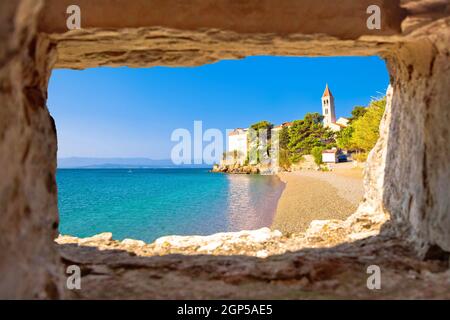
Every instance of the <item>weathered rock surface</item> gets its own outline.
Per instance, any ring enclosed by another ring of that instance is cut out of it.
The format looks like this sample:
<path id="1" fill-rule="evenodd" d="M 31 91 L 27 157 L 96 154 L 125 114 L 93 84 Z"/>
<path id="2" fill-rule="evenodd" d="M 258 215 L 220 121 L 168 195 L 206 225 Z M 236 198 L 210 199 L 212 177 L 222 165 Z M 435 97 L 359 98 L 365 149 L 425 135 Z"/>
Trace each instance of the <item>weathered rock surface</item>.
<path id="1" fill-rule="evenodd" d="M 0 298 L 59 298 L 61 267 L 52 239 L 57 235 L 58 221 L 56 194 L 56 184 L 54 176 L 56 165 L 56 135 L 54 123 L 45 105 L 49 66 L 52 62 L 51 47 L 47 41 L 37 39 L 36 34 L 37 16 L 43 3 L 42 1 L 0 1 L 0 165 L 1 169 L 0 188 Z"/>
<path id="2" fill-rule="evenodd" d="M 139 255 L 147 256 L 152 255 L 162 255 L 179 253 L 184 254 L 207 254 L 234 255 L 236 254 L 257 256 L 258 251 L 260 255 L 264 254 L 260 250 L 267 250 L 271 247 L 278 249 L 266 252 L 269 254 L 279 253 L 280 242 L 283 238 L 281 232 L 276 230 L 272 231 L 268 228 L 261 228 L 263 229 L 234 232 L 219 233 L 208 236 L 167 236 L 159 238 L 149 245 L 139 240 L 126 239 L 119 242 L 112 239 L 112 233 L 104 233 L 88 238 L 78 238 L 70 236 L 64 236 L 60 235 L 55 241 L 59 244 L 76 244 L 80 246 L 93 246 L 102 249 L 117 249 L 129 251 Z"/>
<path id="3" fill-rule="evenodd" d="M 450 131 L 447 126 L 450 121 L 450 47 L 450 18 L 437 21 L 422 30 L 417 30 L 413 33 L 423 38 L 406 44 L 392 56 L 387 59 L 389 69 L 392 76 L 393 96 L 389 111 L 390 123 L 385 136 L 384 163 L 384 178 L 382 192 L 382 206 L 391 216 L 392 224 L 397 234 L 408 238 L 415 243 L 415 247 L 422 256 L 441 254 L 446 255 L 442 251 L 450 252 Z M 409 157 L 410 161 L 405 161 Z"/>
<path id="4" fill-rule="evenodd" d="M 361 216 L 343 221 L 314 221 L 305 234 L 283 235 L 279 232 L 265 228 L 258 230 L 216 234 L 209 236 L 171 236 L 159 238 L 152 244 L 137 245 L 112 240 L 109 233 L 83 239 L 61 236 L 56 239 L 64 263 L 82 266 L 82 290 L 67 293 L 69 298 L 104 298 L 147 299 L 178 298 L 191 299 L 234 298 L 260 299 L 275 298 L 307 299 L 330 298 L 450 298 L 448 287 L 450 283 L 448 261 L 432 261 L 424 262 L 415 258 L 410 248 L 401 240 L 385 235 L 377 235 L 382 220 L 373 220 L 372 216 Z M 382 289 L 373 291 L 366 288 L 367 266 L 374 264 L 380 266 L 382 273 Z M 343 241 L 348 243 L 335 246 Z"/>
<path id="5" fill-rule="evenodd" d="M 270 175 L 275 174 L 283 170 L 278 167 L 267 166 L 259 164 L 253 165 L 244 165 L 242 166 L 238 164 L 231 165 L 227 165 L 221 164 L 223 165 L 214 166 L 211 172 L 216 172 L 236 174 L 261 174 Z"/>
<path id="6" fill-rule="evenodd" d="M 219 165 L 213 167 L 212 172 L 226 173 L 241 174 L 257 174 L 261 173 L 259 167 L 255 166 L 251 166 L 247 165 L 243 166 L 237 165 Z"/>
<path id="7" fill-rule="evenodd" d="M 292 171 L 301 170 L 317 170 L 320 168 L 319 167 L 315 162 L 314 157 L 311 155 L 304 155 L 302 159 L 299 163 L 295 164 L 292 165 L 291 168 Z"/>
<path id="8" fill-rule="evenodd" d="M 94 28 L 114 28 L 118 29 L 137 28 L 144 26 L 156 26 L 184 30 L 192 30 L 206 28 L 213 28 L 221 30 L 230 30 L 242 34 L 259 32 L 285 34 L 291 33 L 314 34 L 327 34 L 344 39 L 353 38 L 368 34 L 383 35 L 398 34 L 400 30 L 400 25 L 407 11 L 399 6 L 400 1 L 364 0 L 356 2 L 352 0 L 342 0 L 339 6 L 334 6 L 335 2 L 331 0 L 305 0 L 301 1 L 293 0 L 284 0 L 282 4 L 276 0 L 266 0 L 262 3 L 258 0 L 235 1 L 221 0 L 192 0 L 189 4 L 175 0 L 136 0 L 132 2 L 125 0 L 99 0 L 95 3 L 89 0 L 78 0 L 77 2 L 83 12 L 83 27 L 87 29 Z M 40 30 L 46 33 L 61 33 L 66 31 L 65 11 L 68 6 L 73 3 L 68 0 L 47 0 L 40 26 Z M 369 5 L 378 5 L 384 13 L 383 30 L 368 30 L 366 23 L 367 16 L 366 10 Z M 332 8 L 332 13 L 324 14 Z"/>
<path id="9" fill-rule="evenodd" d="M 378 54 L 390 46 L 388 42 L 377 37 L 399 34 L 406 11 L 398 5 L 398 1 L 368 0 L 361 1 L 343 0 L 338 7 L 333 0 L 312 1 L 285 0 L 281 6 L 278 0 L 232 2 L 225 0 L 196 0 L 187 4 L 177 1 L 158 0 L 116 1 L 111 5 L 108 0 L 97 2 L 78 0 L 83 14 L 82 30 L 67 32 L 65 16 L 61 14 L 71 2 L 67 0 L 47 0 L 39 28 L 57 42 L 59 56 L 56 66 L 63 68 L 85 68 L 105 65 L 116 66 L 125 65 L 139 67 L 161 65 L 200 65 L 224 59 L 237 59 L 252 55 L 361 55 Z M 384 23 L 382 30 L 368 30 L 366 23 L 368 5 L 378 4 L 384 13 L 383 19 Z M 372 41 L 360 40 L 363 36 L 373 36 Z M 333 6 L 333 13 L 328 9 Z"/>
<path id="10" fill-rule="evenodd" d="M 121 250 L 100 250 L 95 247 L 81 247 L 71 244 L 58 246 L 65 265 L 78 264 L 82 271 L 81 290 L 67 291 L 66 298 L 87 299 L 226 299 L 234 298 L 249 299 L 321 299 L 325 298 L 380 299 L 419 298 L 423 299 L 450 298 L 448 289 L 450 275 L 445 263 L 437 261 L 424 262 L 413 258 L 412 252 L 398 239 L 374 237 L 331 248 L 310 248 L 278 255 L 273 255 L 263 259 L 255 257 L 231 255 L 227 256 L 203 255 L 189 255 L 137 256 Z M 368 275 L 367 267 L 373 264 L 380 265 L 382 273 L 382 281 L 381 290 L 368 290 L 366 283 Z"/>

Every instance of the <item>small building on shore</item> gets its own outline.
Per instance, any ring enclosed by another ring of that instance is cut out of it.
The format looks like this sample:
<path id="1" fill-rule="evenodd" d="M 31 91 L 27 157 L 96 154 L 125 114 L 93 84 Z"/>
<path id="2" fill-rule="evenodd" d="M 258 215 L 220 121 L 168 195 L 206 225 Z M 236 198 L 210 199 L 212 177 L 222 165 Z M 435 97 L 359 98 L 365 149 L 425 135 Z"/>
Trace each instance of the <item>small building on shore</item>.
<path id="1" fill-rule="evenodd" d="M 338 152 L 337 148 L 333 148 L 331 149 L 322 151 L 322 162 L 325 163 L 337 163 L 338 161 Z"/>

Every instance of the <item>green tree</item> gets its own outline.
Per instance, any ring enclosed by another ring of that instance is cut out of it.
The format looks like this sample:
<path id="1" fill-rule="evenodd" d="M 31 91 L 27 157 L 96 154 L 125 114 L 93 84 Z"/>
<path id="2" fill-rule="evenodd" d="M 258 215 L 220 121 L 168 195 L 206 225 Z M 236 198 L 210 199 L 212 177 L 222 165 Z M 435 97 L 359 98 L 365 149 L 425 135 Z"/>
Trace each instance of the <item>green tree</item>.
<path id="1" fill-rule="evenodd" d="M 342 129 L 337 135 L 336 141 L 339 148 L 349 150 L 353 149 L 352 141 L 352 137 L 354 132 L 354 128 L 351 124 L 347 127 Z"/>
<path id="2" fill-rule="evenodd" d="M 349 120 L 351 122 L 356 120 L 362 116 L 367 112 L 367 108 L 363 106 L 355 106 L 351 112 L 352 116 Z"/>
<path id="3" fill-rule="evenodd" d="M 288 150 L 284 149 L 280 149 L 279 152 L 279 157 L 278 162 L 279 160 L 279 166 L 286 169 L 290 168 L 291 164 L 290 158 L 290 154 Z"/>
<path id="4" fill-rule="evenodd" d="M 258 164 L 261 161 L 259 151 L 258 153 L 260 140 L 259 138 L 262 130 L 267 130 L 267 143 L 266 150 L 267 156 L 270 156 L 270 151 L 271 143 L 270 145 L 271 133 L 271 129 L 273 128 L 273 124 L 268 121 L 264 120 L 253 124 L 250 127 L 253 131 L 250 132 L 249 137 L 249 147 L 250 145 L 249 151 L 252 156 L 256 156 L 257 162 Z"/>
<path id="5" fill-rule="evenodd" d="M 289 127 L 285 126 L 280 130 L 279 137 L 279 145 L 280 149 L 287 150 L 288 150 L 288 146 L 290 137 L 289 132 Z"/>
<path id="6" fill-rule="evenodd" d="M 324 149 L 324 147 L 320 147 L 318 146 L 313 148 L 312 147 L 311 153 L 313 157 L 316 164 L 318 165 L 322 164 L 322 152 Z"/>
<path id="7" fill-rule="evenodd" d="M 349 126 L 337 133 L 336 141 L 338 148 L 350 150 L 356 150 L 363 153 L 371 150 L 379 136 L 378 129 L 379 125 L 385 106 L 385 98 L 373 101 L 369 106 L 369 107 L 355 106 L 352 111 Z"/>
<path id="8" fill-rule="evenodd" d="M 328 128 L 324 127 L 321 122 L 323 117 L 317 113 L 308 113 L 303 120 L 298 120 L 294 121 L 292 126 L 289 131 L 289 138 L 288 149 L 291 155 L 289 159 L 293 162 L 297 162 L 301 159 L 303 155 L 311 153 L 311 150 L 315 147 L 324 147 L 334 143 L 334 133 Z"/>
<path id="9" fill-rule="evenodd" d="M 272 128 L 273 126 L 273 124 L 268 121 L 264 120 L 262 121 L 261 121 L 251 125 L 250 128 L 251 128 L 257 131 L 257 132 L 262 129 L 266 129 L 268 130 Z"/>
<path id="10" fill-rule="evenodd" d="M 290 157 L 290 153 L 288 147 L 290 135 L 289 134 L 289 127 L 285 126 L 280 130 L 279 135 L 279 166 L 280 166 L 286 169 L 290 167 L 291 165 Z"/>
<path id="11" fill-rule="evenodd" d="M 384 113 L 385 108 L 386 104 L 386 98 L 384 98 L 377 100 L 372 101 L 366 111 L 365 114 L 360 117 L 351 124 L 354 131 L 352 135 L 351 141 L 351 145 L 356 149 L 365 152 L 369 152 L 375 145 L 379 137 L 379 130 L 380 122 Z"/>

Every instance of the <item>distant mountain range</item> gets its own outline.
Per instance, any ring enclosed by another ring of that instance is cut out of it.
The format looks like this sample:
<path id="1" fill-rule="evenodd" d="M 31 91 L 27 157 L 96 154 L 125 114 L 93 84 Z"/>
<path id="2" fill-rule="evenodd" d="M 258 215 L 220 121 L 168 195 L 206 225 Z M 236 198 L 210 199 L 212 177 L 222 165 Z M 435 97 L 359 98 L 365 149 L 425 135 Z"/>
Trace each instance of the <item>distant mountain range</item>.
<path id="1" fill-rule="evenodd" d="M 57 158 L 57 167 L 60 168 L 94 169 L 102 169 L 125 168 L 210 168 L 210 165 L 176 165 L 169 159 L 156 160 L 145 158 L 100 158 L 78 157 L 70 157 L 66 158 Z"/>

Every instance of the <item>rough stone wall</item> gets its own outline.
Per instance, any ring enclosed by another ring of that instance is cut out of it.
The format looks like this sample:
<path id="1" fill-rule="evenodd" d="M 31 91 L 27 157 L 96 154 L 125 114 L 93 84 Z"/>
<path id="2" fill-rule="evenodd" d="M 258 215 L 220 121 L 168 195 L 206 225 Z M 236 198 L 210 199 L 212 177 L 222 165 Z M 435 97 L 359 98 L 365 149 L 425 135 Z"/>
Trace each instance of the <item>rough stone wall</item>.
<path id="1" fill-rule="evenodd" d="M 0 1 L 0 10 L 0 166 L 1 170 L 0 185 L 0 298 L 57 298 L 59 294 L 58 283 L 58 255 L 52 242 L 57 233 L 58 220 L 57 213 L 55 174 L 56 158 L 56 137 L 54 124 L 46 107 L 46 92 L 48 75 L 47 64 L 51 59 L 49 43 L 43 40 L 38 40 L 36 32 L 37 15 L 42 5 L 42 1 L 28 0 L 20 1 Z"/>
<path id="2" fill-rule="evenodd" d="M 420 255 L 426 257 L 438 257 L 444 251 L 450 252 L 450 97 L 450 53 L 449 49 L 450 37 L 449 29 L 450 19 L 438 22 L 422 31 L 420 39 L 406 44 L 388 58 L 388 62 L 394 91 L 386 152 L 385 175 L 383 189 L 383 205 L 392 217 L 392 224 L 399 235 L 406 236 L 413 241 Z"/>
<path id="3" fill-rule="evenodd" d="M 390 214 L 383 205 L 383 200 L 385 179 L 387 148 L 389 137 L 389 129 L 392 117 L 392 109 L 393 87 L 390 85 L 387 90 L 386 95 L 386 108 L 380 124 L 380 136 L 376 144 L 369 154 L 364 169 L 364 199 L 359 206 L 356 213 L 351 217 L 357 220 L 361 217 L 367 217 L 375 227 L 376 225 L 375 221 L 382 222 L 380 223 L 390 220 Z"/>
<path id="4" fill-rule="evenodd" d="M 139 67 L 162 66 L 196 66 L 226 59 L 238 59 L 254 55 L 304 56 L 367 55 L 383 54 L 395 44 L 387 36 L 400 34 L 401 22 L 406 12 L 398 4 L 399 0 L 340 0 L 338 6 L 335 0 L 242 0 L 238 1 L 218 0 L 197 0 L 188 2 L 175 0 L 118 0 L 112 5 L 110 0 L 47 0 L 39 26 L 40 31 L 49 35 L 57 46 L 58 58 L 55 67 L 81 69 L 102 66 L 122 66 Z M 367 7 L 374 4 L 379 5 L 383 13 L 383 26 L 381 30 L 369 30 L 366 25 Z M 65 8 L 70 4 L 79 4 L 81 12 L 81 29 L 67 32 Z"/>
<path id="5" fill-rule="evenodd" d="M 398 47 L 384 54 L 391 77 L 391 86 L 387 93 L 387 106 L 380 128 L 380 139 L 369 155 L 365 171 L 365 199 L 358 209 L 357 215 L 367 214 L 380 218 L 384 215 L 386 220 L 391 219 L 385 226 L 385 231 L 390 232 L 411 242 L 419 255 L 424 258 L 446 258 L 450 249 L 450 132 L 448 125 L 450 121 L 450 53 L 449 49 L 450 33 L 449 5 L 441 1 L 418 1 L 407 6 L 410 14 L 401 26 L 407 36 L 403 38 Z M 432 20 L 439 14 L 437 21 Z"/>
<path id="6" fill-rule="evenodd" d="M 157 27 L 181 30 L 198 30 L 205 29 L 226 30 L 242 34 L 257 33 L 288 34 L 324 34 L 342 39 L 355 39 L 362 35 L 386 35 L 397 34 L 400 30 L 400 23 L 404 16 L 404 10 L 398 5 L 401 0 L 342 0 L 338 3 L 334 0 L 188 0 L 113 0 L 46 0 L 42 18 L 39 26 L 39 30 L 46 33 L 63 33 L 67 31 L 66 24 L 66 9 L 69 5 L 76 4 L 81 8 L 82 16 L 82 26 L 85 30 L 94 28 L 111 30 L 116 29 L 151 27 Z M 383 13 L 383 30 L 368 30 L 366 26 L 367 15 L 366 10 L 369 5 L 378 5 Z"/>
<path id="7" fill-rule="evenodd" d="M 372 216 L 377 222 L 390 217 L 389 230 L 413 242 L 421 256 L 439 255 L 440 250 L 450 251 L 449 173 L 449 132 L 447 128 L 449 92 L 448 49 L 450 26 L 450 5 L 446 0 L 390 1 L 378 1 L 383 15 L 383 27 L 381 32 L 368 31 L 365 25 L 365 8 L 372 2 L 341 1 L 331 20 L 324 14 L 334 4 L 329 1 L 286 1 L 282 3 L 267 0 L 255 7 L 253 0 L 226 4 L 221 1 L 196 3 L 181 14 L 180 2 L 170 1 L 173 15 L 169 15 L 169 7 L 157 1 L 144 2 L 138 1 L 131 6 L 119 1 L 105 12 L 101 19 L 96 19 L 96 9 L 86 1 L 78 1 L 85 18 L 86 29 L 62 33 L 63 16 L 57 15 L 67 3 L 63 1 L 57 4 L 50 0 L 40 25 L 40 30 L 47 33 L 57 47 L 58 59 L 55 66 L 63 68 L 86 68 L 106 65 L 144 67 L 159 65 L 178 66 L 210 63 L 223 59 L 237 59 L 252 55 L 312 56 L 321 55 L 379 55 L 386 59 L 391 76 L 392 89 L 381 128 L 381 138 L 370 155 L 365 174 L 366 195 L 357 215 Z M 146 16 L 120 21 L 113 20 L 119 9 L 132 15 L 138 9 L 150 13 Z M 199 21 L 191 18 L 198 15 L 203 16 Z M 291 13 L 286 12 L 287 7 L 293 9 Z M 209 20 L 214 15 L 217 19 Z"/>

